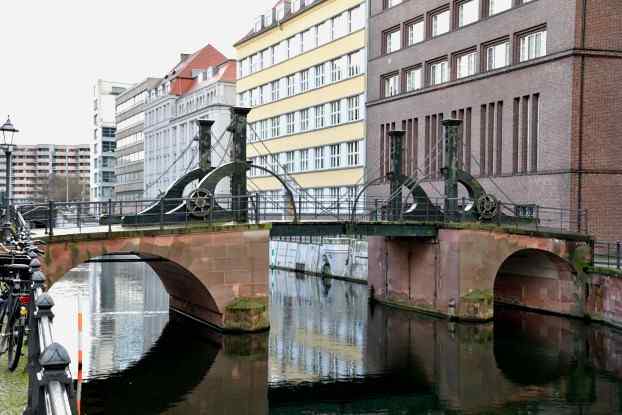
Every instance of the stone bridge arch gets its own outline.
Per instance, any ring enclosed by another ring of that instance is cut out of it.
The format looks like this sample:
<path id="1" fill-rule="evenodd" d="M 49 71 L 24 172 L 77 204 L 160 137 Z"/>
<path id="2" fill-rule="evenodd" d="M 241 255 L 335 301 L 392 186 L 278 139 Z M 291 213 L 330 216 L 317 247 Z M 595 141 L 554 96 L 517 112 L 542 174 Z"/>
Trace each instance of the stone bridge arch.
<path id="1" fill-rule="evenodd" d="M 442 230 L 440 234 L 445 234 L 447 254 L 451 258 L 451 251 L 459 252 L 455 261 L 449 261 L 457 268 L 459 280 L 458 315 L 475 320 L 493 318 L 494 301 L 545 311 L 582 317 L 585 285 L 580 282 L 578 271 L 570 260 L 577 256 L 586 243 L 572 238 L 562 239 L 554 235 L 538 234 L 528 234 L 475 230 Z"/>
<path id="2" fill-rule="evenodd" d="M 194 319 L 226 331 L 256 331 L 269 328 L 269 317 L 267 299 L 269 230 L 259 226 L 235 226 L 223 229 L 189 229 L 137 231 L 59 236 L 49 238 L 42 268 L 50 286 L 73 268 L 94 258 L 119 253 L 136 255 L 150 265 L 159 276 L 170 297 L 171 308 Z"/>
<path id="3" fill-rule="evenodd" d="M 484 321 L 493 319 L 495 298 L 502 302 L 568 315 L 583 316 L 585 284 L 581 282 L 580 275 L 572 264 L 574 258 L 580 257 L 590 238 L 574 235 L 562 235 L 533 231 L 520 231 L 495 227 L 466 228 L 439 228 L 437 238 L 401 238 L 373 237 L 369 238 L 369 284 L 375 299 L 394 305 L 464 320 Z"/>

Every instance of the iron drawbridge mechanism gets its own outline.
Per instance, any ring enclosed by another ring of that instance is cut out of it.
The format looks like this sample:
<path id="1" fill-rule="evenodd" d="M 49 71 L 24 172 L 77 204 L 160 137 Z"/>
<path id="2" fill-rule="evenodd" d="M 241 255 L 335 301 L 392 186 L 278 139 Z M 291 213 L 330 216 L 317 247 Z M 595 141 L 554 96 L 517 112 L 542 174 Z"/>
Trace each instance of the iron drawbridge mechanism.
<path id="1" fill-rule="evenodd" d="M 249 195 L 247 188 L 247 171 L 252 167 L 246 156 L 247 128 L 247 118 L 250 108 L 234 107 L 231 111 L 231 121 L 226 130 L 231 136 L 230 162 L 214 167 L 211 160 L 212 148 L 212 129 L 214 120 L 198 120 L 199 167 L 182 176 L 166 190 L 159 201 L 135 215 L 122 217 L 122 225 L 144 225 L 163 222 L 170 223 L 193 221 L 232 221 L 244 223 L 249 222 L 249 212 L 259 212 L 259 200 Z M 293 192 L 282 178 L 271 170 L 262 166 L 252 165 L 256 169 L 262 170 L 278 180 L 282 184 L 289 199 L 290 208 L 294 213 L 294 221 L 298 218 Z M 226 178 L 230 179 L 230 194 L 219 195 L 217 191 L 219 184 Z M 187 194 L 187 187 L 197 181 L 197 186 Z"/>
<path id="2" fill-rule="evenodd" d="M 422 186 L 423 180 L 403 174 L 403 147 L 405 131 L 395 130 L 389 132 L 390 146 L 390 172 L 368 182 L 357 194 L 351 213 L 351 221 L 355 222 L 359 200 L 370 187 L 389 181 L 390 197 L 368 213 L 371 219 L 395 221 L 405 220 L 438 222 L 439 221 L 492 222 L 502 224 L 534 224 L 535 218 L 513 212 L 509 214 L 503 211 L 504 206 L 495 195 L 487 192 L 477 179 L 458 165 L 458 149 L 462 144 L 458 132 L 463 121 L 455 119 L 446 119 L 442 123 L 445 128 L 444 135 L 444 164 L 441 170 L 444 181 L 444 194 L 442 206 L 435 205 Z M 466 190 L 467 197 L 460 197 L 459 184 Z"/>

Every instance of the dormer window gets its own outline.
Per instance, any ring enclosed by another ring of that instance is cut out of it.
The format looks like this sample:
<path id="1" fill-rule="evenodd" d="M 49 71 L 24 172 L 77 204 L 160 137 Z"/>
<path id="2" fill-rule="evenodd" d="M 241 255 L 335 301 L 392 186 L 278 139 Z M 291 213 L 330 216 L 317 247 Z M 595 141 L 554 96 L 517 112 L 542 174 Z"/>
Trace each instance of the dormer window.
<path id="1" fill-rule="evenodd" d="M 281 2 L 276 6 L 276 19 L 277 21 L 281 21 L 285 16 L 286 10 L 285 5 L 285 1 Z"/>
<path id="2" fill-rule="evenodd" d="M 292 13 L 295 13 L 301 9 L 303 3 L 302 0 L 293 0 L 292 5 Z"/>
<path id="3" fill-rule="evenodd" d="M 270 10 L 264 15 L 264 21 L 265 27 L 269 27 L 270 26 L 273 24 L 273 12 L 274 11 Z"/>
<path id="4" fill-rule="evenodd" d="M 257 32 L 261 31 L 263 27 L 263 16 L 259 16 L 255 21 L 254 26 L 254 31 Z"/>

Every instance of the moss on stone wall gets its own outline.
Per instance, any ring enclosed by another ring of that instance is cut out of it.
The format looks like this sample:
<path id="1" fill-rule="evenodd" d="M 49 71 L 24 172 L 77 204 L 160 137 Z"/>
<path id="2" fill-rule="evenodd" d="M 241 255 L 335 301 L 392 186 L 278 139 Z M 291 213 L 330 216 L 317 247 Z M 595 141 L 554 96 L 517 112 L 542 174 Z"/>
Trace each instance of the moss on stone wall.
<path id="1" fill-rule="evenodd" d="M 240 297 L 225 306 L 224 325 L 225 331 L 242 332 L 254 332 L 269 329 L 269 324 L 268 301 L 267 297 Z"/>

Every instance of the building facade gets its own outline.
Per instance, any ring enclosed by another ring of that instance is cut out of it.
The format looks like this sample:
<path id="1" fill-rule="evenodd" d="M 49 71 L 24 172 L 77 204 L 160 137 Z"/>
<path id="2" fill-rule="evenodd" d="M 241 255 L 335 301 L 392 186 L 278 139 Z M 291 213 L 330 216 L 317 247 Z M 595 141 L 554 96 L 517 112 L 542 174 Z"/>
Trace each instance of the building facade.
<path id="1" fill-rule="evenodd" d="M 251 32 L 235 44 L 239 64 L 237 87 L 239 105 L 250 107 L 247 154 L 254 164 L 270 169 L 279 174 L 287 173 L 289 182 L 302 200 L 311 199 L 305 205 L 314 210 L 313 200 L 331 198 L 345 200 L 355 194 L 363 181 L 365 153 L 366 23 L 366 3 L 360 0 L 297 0 L 293 1 L 279 1 L 274 8 L 258 18 Z M 256 169 L 251 169 L 249 176 L 249 187 L 257 190 L 268 198 L 282 198 L 282 186 L 277 180 Z"/>
<path id="2" fill-rule="evenodd" d="M 71 145 L 41 144 L 39 145 L 19 145 L 14 148 L 12 159 L 11 182 L 11 197 L 17 204 L 46 202 L 50 193 L 50 180 L 53 176 L 68 177 L 78 177 L 79 180 L 71 182 L 71 186 L 79 185 L 79 200 L 88 200 L 89 196 L 90 153 L 88 144 Z M 0 190 L 4 192 L 5 176 L 4 152 L 0 156 Z M 75 201 L 76 192 L 73 188 L 71 193 L 74 197 L 65 196 L 68 192 L 58 189 L 56 193 L 64 195 L 56 201 Z"/>
<path id="3" fill-rule="evenodd" d="M 622 142 L 614 137 L 622 135 L 622 128 L 615 118 L 622 108 L 622 36 L 619 23 L 622 19 L 622 3 L 615 0 L 401 0 L 371 0 L 369 29 L 367 170 L 369 177 L 389 173 L 389 131 L 397 129 L 406 131 L 406 173 L 430 181 L 429 194 L 437 197 L 443 190 L 439 171 L 443 164 L 442 119 L 451 117 L 462 119 L 461 144 L 458 150 L 461 166 L 479 179 L 485 188 L 507 202 L 541 205 L 566 209 L 588 209 L 590 230 L 600 238 L 621 239 L 622 205 L 619 190 L 622 183 Z M 372 190 L 387 193 L 387 184 Z"/>
<path id="4" fill-rule="evenodd" d="M 144 113 L 148 93 L 162 80 L 157 78 L 148 78 L 117 96 L 115 102 L 116 124 L 115 173 L 114 200 L 143 200 L 144 192 Z"/>
<path id="5" fill-rule="evenodd" d="M 212 130 L 212 164 L 217 166 L 229 160 L 228 151 L 229 137 L 224 133 L 230 122 L 230 109 L 235 103 L 235 85 L 236 63 L 226 57 L 212 46 L 209 45 L 191 55 L 182 54 L 179 63 L 156 85 L 149 92 L 145 106 L 145 123 L 144 166 L 145 170 L 144 191 L 146 198 L 157 198 L 167 190 L 175 181 L 186 173 L 198 167 L 199 162 L 197 137 L 198 131 L 197 120 L 206 119 L 215 121 Z"/>
<path id="6" fill-rule="evenodd" d="M 112 198 L 114 194 L 115 173 L 116 121 L 115 98 L 133 85 L 107 81 L 99 79 L 93 89 L 94 94 L 93 107 L 93 138 L 91 146 L 91 155 L 90 200 L 95 201 L 104 201 Z"/>

